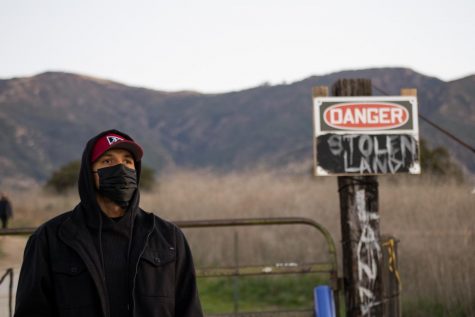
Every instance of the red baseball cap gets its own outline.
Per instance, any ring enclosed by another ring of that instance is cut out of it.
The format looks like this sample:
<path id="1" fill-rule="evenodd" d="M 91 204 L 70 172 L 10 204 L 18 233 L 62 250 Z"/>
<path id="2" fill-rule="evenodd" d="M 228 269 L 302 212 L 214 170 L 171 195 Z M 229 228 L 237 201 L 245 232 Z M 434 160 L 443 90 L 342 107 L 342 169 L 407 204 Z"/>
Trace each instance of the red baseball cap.
<path id="1" fill-rule="evenodd" d="M 109 133 L 99 138 L 96 142 L 93 148 L 91 158 L 91 162 L 94 162 L 102 155 L 107 151 L 114 148 L 124 149 L 130 152 L 134 157 L 135 161 L 140 161 L 143 155 L 143 150 L 138 144 L 133 141 L 125 139 L 124 137 L 113 133 Z"/>

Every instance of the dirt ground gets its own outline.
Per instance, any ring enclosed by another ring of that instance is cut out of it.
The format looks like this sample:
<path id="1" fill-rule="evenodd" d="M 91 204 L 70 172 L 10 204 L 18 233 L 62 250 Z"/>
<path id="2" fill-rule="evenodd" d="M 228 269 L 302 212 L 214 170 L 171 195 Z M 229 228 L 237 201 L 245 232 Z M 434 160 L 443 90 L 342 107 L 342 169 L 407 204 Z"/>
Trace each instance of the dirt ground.
<path id="1" fill-rule="evenodd" d="M 15 299 L 15 293 L 18 281 L 19 274 L 24 248 L 28 237 L 14 236 L 2 236 L 0 239 L 0 277 L 3 276 L 8 268 L 13 268 L 13 289 L 12 308 L 13 310 Z M 0 317 L 8 316 L 9 312 L 9 303 L 8 296 L 10 280 L 8 276 L 7 276 L 0 285 Z"/>
<path id="2" fill-rule="evenodd" d="M 0 238 L 0 268 L 2 272 L 8 268 L 15 268 L 19 269 L 22 261 L 24 249 L 27 239 L 27 237 L 17 236 L 4 236 Z"/>

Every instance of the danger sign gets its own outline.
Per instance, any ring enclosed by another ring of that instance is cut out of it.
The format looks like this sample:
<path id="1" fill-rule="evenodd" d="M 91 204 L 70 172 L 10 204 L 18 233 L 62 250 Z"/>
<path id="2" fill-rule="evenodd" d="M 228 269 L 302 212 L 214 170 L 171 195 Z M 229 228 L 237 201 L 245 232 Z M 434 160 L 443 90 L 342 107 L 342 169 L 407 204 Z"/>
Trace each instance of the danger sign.
<path id="1" fill-rule="evenodd" d="M 399 105 L 390 103 L 340 103 L 332 106 L 326 109 L 323 115 L 323 119 L 327 125 L 336 128 L 348 130 L 364 130 L 387 129 L 399 127 L 405 124 L 409 118 L 409 114 L 406 108 Z"/>
<path id="2" fill-rule="evenodd" d="M 354 174 L 367 175 L 382 174 L 411 173 L 416 174 L 420 173 L 419 154 L 419 141 L 416 97 L 409 97 L 395 96 L 393 97 L 318 97 L 314 99 L 315 160 L 315 170 L 317 175 L 339 175 Z"/>

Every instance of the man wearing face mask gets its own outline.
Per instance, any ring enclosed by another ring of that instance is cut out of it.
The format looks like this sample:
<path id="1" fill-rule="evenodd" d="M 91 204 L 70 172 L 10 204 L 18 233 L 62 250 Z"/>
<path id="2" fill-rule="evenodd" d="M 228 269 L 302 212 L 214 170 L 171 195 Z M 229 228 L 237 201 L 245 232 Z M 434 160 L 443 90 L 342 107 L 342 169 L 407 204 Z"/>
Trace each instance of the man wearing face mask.
<path id="1" fill-rule="evenodd" d="M 16 298 L 15 317 L 29 316 L 148 317 L 201 317 L 202 313 L 196 285 L 195 273 L 191 253 L 183 233 L 175 225 L 141 209 L 139 205 L 139 193 L 138 186 L 140 179 L 142 148 L 129 136 L 117 130 L 109 130 L 99 134 L 88 142 L 83 153 L 78 186 L 81 201 L 73 210 L 52 219 L 38 228 L 28 241 L 25 251 Z"/>

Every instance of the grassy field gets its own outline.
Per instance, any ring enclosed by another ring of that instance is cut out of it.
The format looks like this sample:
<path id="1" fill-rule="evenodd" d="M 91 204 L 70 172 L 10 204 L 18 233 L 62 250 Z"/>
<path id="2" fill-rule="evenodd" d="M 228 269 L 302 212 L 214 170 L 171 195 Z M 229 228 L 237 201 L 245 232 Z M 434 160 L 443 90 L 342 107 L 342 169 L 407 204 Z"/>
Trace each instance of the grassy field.
<path id="1" fill-rule="evenodd" d="M 290 310 L 311 309 L 313 304 L 312 291 L 317 283 L 323 283 L 322 279 L 314 275 L 293 275 L 291 276 L 253 277 L 238 278 L 214 278 L 198 279 L 199 287 L 204 310 L 208 313 L 214 313 L 233 312 L 235 308 L 235 303 L 238 302 L 238 311 L 255 311 Z"/>
<path id="2" fill-rule="evenodd" d="M 395 235 L 399 240 L 399 266 L 402 282 L 402 304 L 404 316 L 475 316 L 475 196 L 470 185 L 417 176 L 380 176 L 379 181 L 379 201 L 381 217 L 381 233 Z M 205 170 L 181 170 L 169 171 L 161 175 L 156 190 L 142 194 L 142 207 L 167 219 L 176 220 L 195 219 L 294 216 L 311 218 L 327 227 L 336 243 L 341 262 L 339 205 L 336 178 L 314 178 L 309 175 L 308 167 L 296 165 L 277 171 L 262 169 L 226 174 Z M 240 265 L 285 262 L 302 262 L 317 261 L 326 257 L 324 240 L 311 228 L 285 226 L 277 227 L 272 226 L 265 230 L 256 228 L 238 229 L 213 229 L 207 230 L 189 229 L 185 231 L 191 244 L 197 265 L 202 266 L 224 265 L 231 266 L 236 264 L 236 254 Z M 281 281 L 266 281 L 258 279 L 241 283 L 240 294 L 240 308 L 259 309 L 283 305 L 291 307 L 301 306 L 311 300 L 311 290 L 305 295 L 297 295 L 311 287 L 304 280 L 285 278 Z M 58 213 L 72 208 L 77 200 L 77 193 L 72 193 L 59 197 L 48 195 L 39 190 L 11 193 L 15 209 L 14 226 L 35 226 Z M 200 280 L 200 289 L 206 310 L 210 312 L 232 309 L 233 280 Z M 284 289 L 282 295 L 268 290 L 276 285 Z M 271 299 L 262 295 L 274 294 Z"/>

